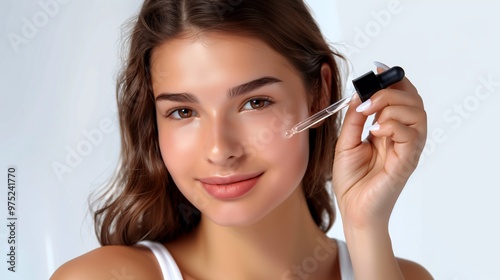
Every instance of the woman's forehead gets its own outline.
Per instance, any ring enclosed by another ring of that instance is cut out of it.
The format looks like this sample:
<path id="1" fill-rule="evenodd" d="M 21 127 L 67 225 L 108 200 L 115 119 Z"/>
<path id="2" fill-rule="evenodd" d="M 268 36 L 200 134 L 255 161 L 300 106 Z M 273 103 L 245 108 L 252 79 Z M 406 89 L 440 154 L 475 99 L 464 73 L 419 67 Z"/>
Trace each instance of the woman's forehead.
<path id="1" fill-rule="evenodd" d="M 190 36 L 185 36 L 167 41 L 154 49 L 151 62 L 153 83 L 153 88 L 158 87 L 198 83 L 206 85 L 221 80 L 233 79 L 242 81 L 254 78 L 258 76 L 274 76 L 288 72 L 296 72 L 287 59 L 260 40 L 248 37 L 220 34 L 206 34 L 208 35 L 194 37 Z"/>
<path id="2" fill-rule="evenodd" d="M 151 58 L 151 64 L 153 68 L 177 68 L 182 65 L 186 65 L 195 67 L 200 65 L 204 62 L 208 62 L 214 65 L 226 62 L 234 62 L 231 64 L 248 64 L 244 66 L 262 67 L 271 66 L 278 64 L 289 67 L 290 65 L 286 58 L 282 55 L 274 50 L 261 40 L 249 37 L 215 33 L 210 33 L 202 36 L 184 36 L 169 40 L 154 48 Z"/>

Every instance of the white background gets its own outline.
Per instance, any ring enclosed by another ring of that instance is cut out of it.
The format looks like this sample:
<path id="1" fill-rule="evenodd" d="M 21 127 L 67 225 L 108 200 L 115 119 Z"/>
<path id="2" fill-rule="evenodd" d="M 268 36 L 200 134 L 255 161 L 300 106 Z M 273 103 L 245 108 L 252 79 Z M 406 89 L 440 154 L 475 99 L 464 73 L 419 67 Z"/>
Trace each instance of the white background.
<path id="1" fill-rule="evenodd" d="M 500 32 L 499 2 L 490 1 L 425 1 L 408 0 L 344 1 L 309 0 L 310 5 L 328 40 L 347 55 L 351 64 L 351 78 L 374 69 L 372 61 L 377 60 L 387 64 L 403 66 L 408 76 L 423 96 L 428 114 L 429 138 L 419 167 L 410 180 L 395 208 L 390 227 L 395 252 L 399 256 L 422 263 L 438 280 L 500 279 L 499 205 L 500 185 L 497 180 L 500 169 L 499 126 L 495 115 L 500 103 Z M 119 54 L 120 27 L 124 21 L 135 14 L 141 4 L 139 0 L 78 1 L 48 0 L 34 1 L 0 0 L 0 279 L 46 279 L 61 264 L 98 246 L 93 233 L 91 215 L 88 211 L 88 195 L 108 179 L 117 163 L 119 148 L 119 140 L 114 92 L 115 78 L 120 65 Z M 7 272 L 7 168 L 10 164 L 17 166 L 17 273 Z M 339 219 L 329 235 L 343 238 Z M 58 164 L 68 165 L 68 172 L 58 175 L 54 168 Z M 57 3 L 44 10 L 43 3 Z"/>

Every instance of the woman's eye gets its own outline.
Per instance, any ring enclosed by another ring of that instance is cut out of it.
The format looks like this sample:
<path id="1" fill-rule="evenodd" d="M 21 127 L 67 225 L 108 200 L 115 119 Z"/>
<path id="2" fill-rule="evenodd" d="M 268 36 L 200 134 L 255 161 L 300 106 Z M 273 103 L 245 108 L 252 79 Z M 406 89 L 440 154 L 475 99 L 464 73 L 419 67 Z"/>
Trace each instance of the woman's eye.
<path id="1" fill-rule="evenodd" d="M 180 108 L 182 109 L 177 109 L 168 114 L 168 117 L 175 119 L 183 119 L 190 118 L 197 115 L 196 114 L 192 109 L 184 108 Z"/>
<path id="2" fill-rule="evenodd" d="M 266 107 L 272 104 L 272 102 L 268 99 L 270 98 L 257 98 L 255 99 L 249 100 L 249 101 L 245 103 L 242 109 L 246 110 L 250 110 L 261 109 Z"/>

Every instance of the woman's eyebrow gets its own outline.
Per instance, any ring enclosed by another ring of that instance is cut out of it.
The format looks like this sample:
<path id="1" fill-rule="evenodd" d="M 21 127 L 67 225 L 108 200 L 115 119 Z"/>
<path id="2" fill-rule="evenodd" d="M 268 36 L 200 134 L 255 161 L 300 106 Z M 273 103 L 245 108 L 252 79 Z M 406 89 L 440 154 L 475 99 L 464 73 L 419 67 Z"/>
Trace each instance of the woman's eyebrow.
<path id="1" fill-rule="evenodd" d="M 267 76 L 265 77 L 259 78 L 240 85 L 234 87 L 228 90 L 227 95 L 228 99 L 234 98 L 241 95 L 245 94 L 271 84 L 276 83 L 283 82 L 279 79 L 274 77 Z M 163 92 L 158 95 L 155 99 L 156 102 L 165 100 L 177 102 L 199 103 L 199 99 L 194 95 L 190 93 L 173 93 Z"/>
<path id="2" fill-rule="evenodd" d="M 258 89 L 265 86 L 275 83 L 282 82 L 282 81 L 277 78 L 268 76 L 260 78 L 259 78 L 243 84 L 232 88 L 229 90 L 227 95 L 228 99 L 233 98 Z"/>
<path id="3" fill-rule="evenodd" d="M 199 99 L 194 95 L 189 93 L 173 93 L 163 92 L 165 93 L 161 93 L 155 98 L 155 102 L 162 101 L 170 101 L 184 103 L 199 103 Z"/>

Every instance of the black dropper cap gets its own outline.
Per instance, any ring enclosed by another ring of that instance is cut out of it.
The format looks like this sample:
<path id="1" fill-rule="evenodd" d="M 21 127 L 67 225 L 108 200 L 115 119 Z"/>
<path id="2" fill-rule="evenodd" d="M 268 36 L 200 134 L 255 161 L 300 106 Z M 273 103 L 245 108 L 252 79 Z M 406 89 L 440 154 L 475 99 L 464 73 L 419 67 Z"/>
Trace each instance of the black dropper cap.
<path id="1" fill-rule="evenodd" d="M 363 102 L 367 100 L 374 94 L 378 91 L 382 89 L 386 88 L 400 81 L 404 78 L 405 74 L 404 70 L 400 66 L 395 66 L 377 75 L 372 71 L 369 72 L 357 78 L 352 81 L 357 92 L 360 98 Z"/>

